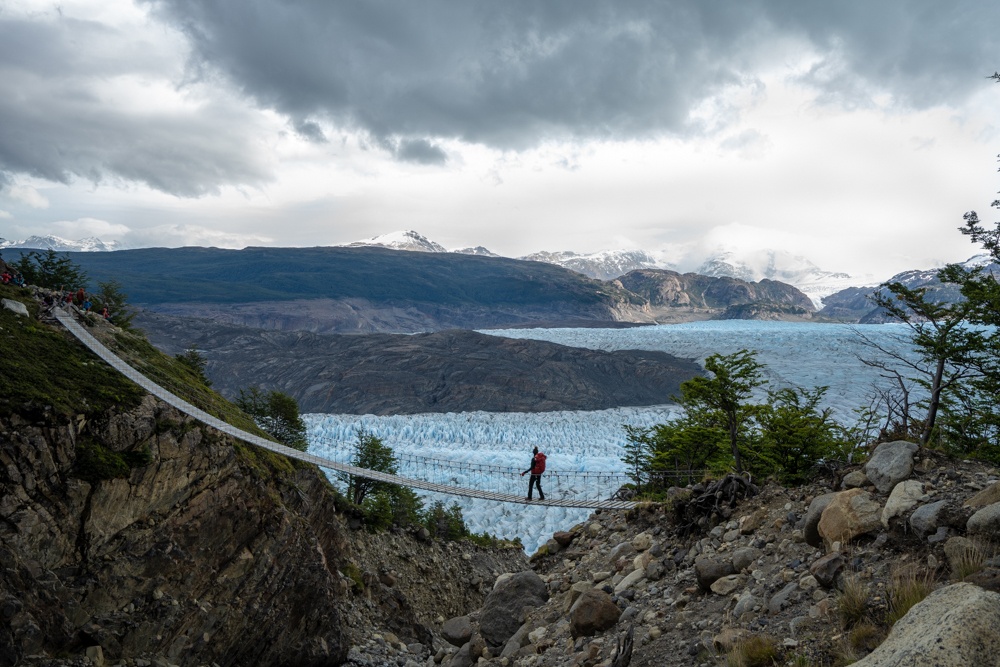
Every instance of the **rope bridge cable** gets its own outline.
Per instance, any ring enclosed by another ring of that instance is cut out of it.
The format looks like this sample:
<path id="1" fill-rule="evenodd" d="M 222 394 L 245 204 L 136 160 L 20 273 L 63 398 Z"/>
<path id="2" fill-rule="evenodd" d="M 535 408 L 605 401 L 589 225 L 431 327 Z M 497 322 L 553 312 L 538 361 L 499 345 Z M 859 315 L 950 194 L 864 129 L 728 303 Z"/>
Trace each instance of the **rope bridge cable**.
<path id="1" fill-rule="evenodd" d="M 324 468 L 377 481 L 428 491 L 500 502 L 527 504 L 525 498 L 517 494 L 465 488 L 437 483 L 360 468 L 347 464 L 296 450 L 244 431 L 207 413 L 167 390 L 127 364 L 82 327 L 70 314 L 61 308 L 53 307 L 52 314 L 66 329 L 95 354 L 119 372 L 154 396 L 195 419 L 235 438 L 270 451 Z M 554 493 L 543 500 L 530 501 L 534 505 L 588 509 L 630 509 L 636 504 L 630 501 L 604 500 L 556 497 Z"/>

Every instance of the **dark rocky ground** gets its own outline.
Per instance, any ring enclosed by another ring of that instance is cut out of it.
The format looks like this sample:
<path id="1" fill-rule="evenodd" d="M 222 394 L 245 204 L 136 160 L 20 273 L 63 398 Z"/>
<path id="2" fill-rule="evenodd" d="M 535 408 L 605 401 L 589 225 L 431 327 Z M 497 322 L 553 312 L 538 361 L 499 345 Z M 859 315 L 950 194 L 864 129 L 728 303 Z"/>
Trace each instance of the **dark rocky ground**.
<path id="1" fill-rule="evenodd" d="M 462 330 L 417 334 L 322 335 L 298 331 L 276 331 L 230 326 L 199 319 L 170 317 L 146 311 L 135 322 L 156 346 L 173 355 L 195 347 L 207 358 L 207 373 L 216 389 L 229 398 L 251 385 L 280 390 L 296 398 L 304 412 L 363 414 L 408 414 L 425 412 L 594 410 L 625 406 L 664 404 L 679 391 L 680 383 L 702 371 L 696 363 L 664 353 L 644 351 L 607 352 L 568 347 L 542 341 L 508 339 Z"/>

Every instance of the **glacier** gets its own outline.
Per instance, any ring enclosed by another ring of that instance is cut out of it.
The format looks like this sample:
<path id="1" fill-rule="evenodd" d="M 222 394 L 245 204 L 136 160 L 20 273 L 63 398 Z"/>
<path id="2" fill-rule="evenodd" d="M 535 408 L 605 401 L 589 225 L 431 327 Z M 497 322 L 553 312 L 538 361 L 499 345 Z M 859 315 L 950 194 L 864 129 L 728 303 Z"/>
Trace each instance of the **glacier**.
<path id="1" fill-rule="evenodd" d="M 670 420 L 679 410 L 665 398 L 665 405 L 594 411 L 572 411 L 537 413 L 500 413 L 478 412 L 393 416 L 304 414 L 312 454 L 345 461 L 360 427 L 383 439 L 398 453 L 466 463 L 527 469 L 533 445 L 548 454 L 548 471 L 625 472 L 620 458 L 625 440 L 623 425 L 650 426 Z M 842 422 L 853 422 L 853 410 L 863 405 L 873 384 L 879 382 L 878 372 L 860 361 L 859 356 L 875 356 L 859 343 L 858 330 L 886 347 L 908 354 L 907 327 L 901 324 L 861 325 L 744 321 L 733 320 L 615 329 L 586 328 L 486 330 L 481 333 L 516 338 L 528 338 L 599 350 L 641 349 L 662 351 L 701 362 L 713 353 L 729 354 L 745 348 L 756 350 L 772 388 L 829 386 L 825 403 Z M 587 518 L 589 510 L 541 507 L 426 494 L 425 501 L 457 502 L 470 529 L 510 539 L 520 538 L 527 552 L 532 554 L 554 531 L 565 530 Z M 595 489 L 551 489 L 543 476 L 544 492 L 594 495 Z M 456 476 L 445 468 L 432 481 L 447 483 Z M 518 487 L 504 490 L 513 493 L 527 492 L 527 475 Z"/>

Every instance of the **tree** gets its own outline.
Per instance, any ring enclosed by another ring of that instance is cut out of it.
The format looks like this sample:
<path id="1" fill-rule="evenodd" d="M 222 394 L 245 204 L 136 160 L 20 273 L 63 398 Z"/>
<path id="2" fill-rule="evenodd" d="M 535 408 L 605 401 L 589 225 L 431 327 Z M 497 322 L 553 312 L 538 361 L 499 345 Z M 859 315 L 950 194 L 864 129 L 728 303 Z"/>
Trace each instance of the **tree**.
<path id="1" fill-rule="evenodd" d="M 764 454 L 774 465 L 776 474 L 782 482 L 795 484 L 807 482 L 817 463 L 833 454 L 838 449 L 840 428 L 831 418 L 831 409 L 819 409 L 820 402 L 827 391 L 827 387 L 818 387 L 811 390 L 786 388 L 769 393 L 769 399 L 758 415 Z"/>
<path id="2" fill-rule="evenodd" d="M 701 473 L 713 464 L 728 463 L 728 458 L 719 456 L 728 452 L 728 431 L 725 421 L 717 411 L 688 406 L 682 416 L 670 422 L 653 427 L 651 436 L 653 452 L 651 466 L 653 479 L 657 478 L 657 472 L 678 471 L 685 471 L 691 476 Z"/>
<path id="3" fill-rule="evenodd" d="M 85 285 L 87 281 L 87 275 L 83 270 L 65 255 L 61 256 L 52 249 L 48 249 L 44 252 L 34 251 L 28 252 L 11 265 L 24 277 L 26 283 L 53 290 L 74 290 Z"/>
<path id="4" fill-rule="evenodd" d="M 307 450 L 306 427 L 300 416 L 298 405 L 294 398 L 277 390 L 264 392 L 255 386 L 246 390 L 241 389 L 235 404 L 253 418 L 256 424 L 279 442 L 289 447 L 303 451 Z"/>
<path id="5" fill-rule="evenodd" d="M 351 460 L 350 465 L 360 468 L 395 475 L 398 471 L 398 460 L 392 448 L 384 443 L 381 438 L 360 427 L 357 432 L 357 438 Z M 348 484 L 348 495 L 355 504 L 361 505 L 367 495 L 389 490 L 395 485 L 354 475 L 342 474 L 341 478 Z"/>
<path id="6" fill-rule="evenodd" d="M 623 447 L 624 452 L 621 458 L 623 462 L 627 467 L 630 476 L 637 488 L 641 487 L 647 472 L 649 471 L 652 458 L 652 443 L 650 437 L 651 429 L 625 424 L 624 428 L 626 432 L 626 443 Z"/>
<path id="7" fill-rule="evenodd" d="M 107 307 L 110 314 L 109 320 L 115 325 L 123 329 L 130 329 L 132 321 L 136 314 L 135 310 L 130 307 L 127 300 L 128 296 L 124 292 L 121 284 L 116 280 L 111 280 L 98 282 L 99 291 L 95 297 L 97 309 Z"/>
<path id="8" fill-rule="evenodd" d="M 206 358 L 196 348 L 190 348 L 183 353 L 175 356 L 175 359 L 193 372 L 206 387 L 211 387 L 212 383 L 205 373 L 206 367 Z"/>
<path id="9" fill-rule="evenodd" d="M 681 405 L 697 409 L 705 408 L 718 411 L 723 417 L 736 472 L 741 475 L 743 469 L 741 442 L 746 439 L 748 426 L 753 418 L 754 408 L 746 403 L 754 390 L 765 383 L 762 373 L 763 365 L 756 361 L 756 352 L 744 349 L 730 355 L 713 354 L 705 360 L 705 369 L 713 374 L 712 378 L 700 376 L 688 380 L 681 384 Z"/>
<path id="10" fill-rule="evenodd" d="M 915 362 L 902 355 L 893 353 L 864 336 L 863 341 L 916 373 L 915 380 L 928 391 L 927 409 L 919 439 L 921 445 L 927 445 L 931 438 L 941 406 L 951 392 L 961 391 L 962 384 L 980 374 L 980 357 L 985 344 L 983 331 L 968 326 L 971 315 L 976 307 L 968 298 L 959 303 L 934 302 L 927 299 L 927 288 L 909 288 L 897 282 L 883 284 L 884 291 L 878 291 L 870 297 L 871 301 L 910 328 L 910 343 L 920 357 Z M 969 270 L 957 265 L 949 265 L 937 273 L 940 280 L 961 285 L 974 277 L 978 270 Z"/>

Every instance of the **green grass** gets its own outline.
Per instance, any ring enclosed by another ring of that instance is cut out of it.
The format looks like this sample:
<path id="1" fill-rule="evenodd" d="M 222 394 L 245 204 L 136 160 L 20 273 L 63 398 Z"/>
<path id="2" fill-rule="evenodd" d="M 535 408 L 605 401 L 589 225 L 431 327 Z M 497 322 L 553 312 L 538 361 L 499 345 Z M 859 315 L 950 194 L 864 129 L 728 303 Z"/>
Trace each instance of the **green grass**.
<path id="1" fill-rule="evenodd" d="M 40 323 L 37 319 L 38 305 L 26 290 L 0 285 L 0 297 L 20 301 L 28 307 L 31 317 L 18 316 L 8 309 L 0 309 L 0 376 L 3 380 L 0 392 L 0 417 L 17 413 L 31 418 L 51 411 L 58 415 L 98 414 L 116 406 L 127 409 L 138 405 L 145 392 L 93 355 L 65 331 Z"/>
<path id="2" fill-rule="evenodd" d="M 128 410 L 139 405 L 146 392 L 102 361 L 58 325 L 45 324 L 37 320 L 39 305 L 26 290 L 0 285 L 0 297 L 20 301 L 29 309 L 30 317 L 20 316 L 0 307 L 0 376 L 2 383 L 0 394 L 0 416 L 20 415 L 28 419 L 40 419 L 46 416 L 100 415 L 111 409 Z M 245 413 L 206 385 L 191 367 L 158 350 L 138 332 L 117 332 L 110 339 L 95 327 L 90 330 L 125 361 L 151 379 L 195 406 L 245 431 L 271 440 Z M 148 451 L 117 453 L 106 450 L 95 443 L 87 443 L 81 447 L 77 476 L 94 480 L 126 476 L 130 468 L 144 466 Z M 290 471 L 302 464 L 260 448 L 238 443 L 235 450 L 262 478 L 277 472 Z M 176 427 L 183 429 L 194 428 L 193 423 L 178 424 L 166 423 L 156 425 L 158 433 Z"/>

